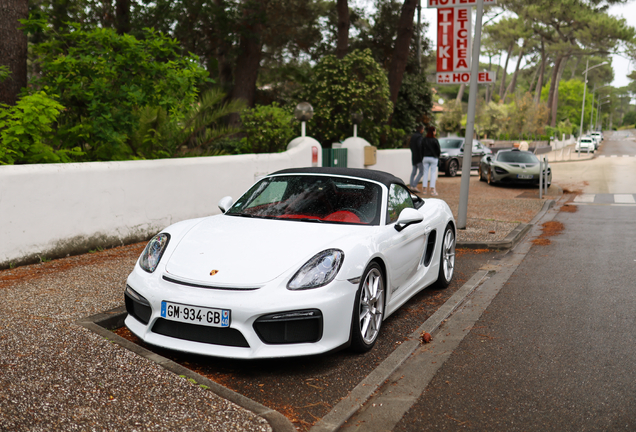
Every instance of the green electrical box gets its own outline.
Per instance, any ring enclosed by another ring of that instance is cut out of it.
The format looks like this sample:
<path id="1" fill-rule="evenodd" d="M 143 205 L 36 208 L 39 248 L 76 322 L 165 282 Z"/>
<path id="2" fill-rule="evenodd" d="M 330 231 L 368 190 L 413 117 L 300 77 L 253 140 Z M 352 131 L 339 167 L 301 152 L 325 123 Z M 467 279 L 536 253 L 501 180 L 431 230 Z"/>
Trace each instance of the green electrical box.
<path id="1" fill-rule="evenodd" d="M 337 148 L 333 149 L 327 148 L 323 148 L 322 152 L 322 161 L 323 167 L 347 167 L 347 148 Z"/>

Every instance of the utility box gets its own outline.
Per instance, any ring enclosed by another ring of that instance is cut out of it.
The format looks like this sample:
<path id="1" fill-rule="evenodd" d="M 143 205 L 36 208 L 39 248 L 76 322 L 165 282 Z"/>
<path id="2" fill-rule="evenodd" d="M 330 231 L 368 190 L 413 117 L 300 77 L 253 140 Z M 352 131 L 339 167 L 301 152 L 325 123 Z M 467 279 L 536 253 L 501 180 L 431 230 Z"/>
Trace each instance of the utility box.
<path id="1" fill-rule="evenodd" d="M 347 168 L 347 161 L 348 149 L 344 148 L 323 148 L 323 167 L 340 167 Z"/>
<path id="2" fill-rule="evenodd" d="M 374 146 L 365 146 L 364 149 L 364 165 L 367 166 L 375 165 L 377 162 L 377 148 Z"/>

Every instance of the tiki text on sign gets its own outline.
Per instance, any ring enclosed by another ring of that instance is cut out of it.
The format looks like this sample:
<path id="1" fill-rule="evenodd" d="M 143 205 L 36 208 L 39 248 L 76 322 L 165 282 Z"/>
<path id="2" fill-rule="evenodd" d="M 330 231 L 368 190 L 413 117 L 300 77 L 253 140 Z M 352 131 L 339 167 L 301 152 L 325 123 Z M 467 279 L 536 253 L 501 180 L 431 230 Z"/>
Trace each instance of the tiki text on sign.
<path id="1" fill-rule="evenodd" d="M 471 8 L 445 8 L 438 10 L 437 61 L 437 72 L 463 71 L 470 69 L 471 45 Z"/>
<path id="2" fill-rule="evenodd" d="M 437 73 L 437 78 L 436 80 L 437 84 L 455 84 L 470 83 L 470 72 L 447 72 Z M 478 83 L 483 84 L 494 83 L 496 77 L 495 72 L 489 71 L 483 71 L 478 73 Z"/>
<path id="3" fill-rule="evenodd" d="M 427 0 L 428 6 L 430 8 L 438 8 L 461 7 L 472 6 L 477 4 L 477 0 Z M 496 0 L 483 0 L 483 5 L 491 5 L 496 3 Z"/>

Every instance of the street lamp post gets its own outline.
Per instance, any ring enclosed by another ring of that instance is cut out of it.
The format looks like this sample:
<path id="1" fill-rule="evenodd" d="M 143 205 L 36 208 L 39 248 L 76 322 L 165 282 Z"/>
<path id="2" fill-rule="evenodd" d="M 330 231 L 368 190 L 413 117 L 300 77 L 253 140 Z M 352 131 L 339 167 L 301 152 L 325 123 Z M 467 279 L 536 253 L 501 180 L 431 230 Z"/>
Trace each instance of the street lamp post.
<path id="1" fill-rule="evenodd" d="M 601 86 L 602 87 L 597 88 L 595 83 L 595 85 L 592 94 L 592 107 L 590 115 L 590 129 L 594 128 L 593 127 L 594 112 L 593 108 L 594 100 L 594 96 L 596 91 L 609 86 L 609 84 Z M 600 101 L 600 96 L 599 99 Z M 598 108 L 597 111 L 598 113 Z"/>
<path id="2" fill-rule="evenodd" d="M 610 102 L 610 100 L 609 98 L 601 102 L 599 97 L 599 100 L 597 110 L 597 116 L 595 124 L 595 129 L 598 129 L 598 125 L 600 113 L 600 107 L 605 104 Z M 601 120 L 602 122 L 602 117 Z"/>
<path id="3" fill-rule="evenodd" d="M 477 6 L 473 44 L 469 94 L 469 99 L 467 115 L 466 132 L 464 144 L 464 150 L 460 188 L 460 194 L 458 208 L 457 229 L 466 230 L 467 218 L 467 214 L 470 179 L 470 171 L 472 156 L 472 148 L 475 120 L 478 84 L 479 59 L 481 42 L 482 21 L 484 4 L 483 0 L 477 0 Z"/>
<path id="4" fill-rule="evenodd" d="M 585 100 L 586 92 L 587 76 L 587 72 L 590 70 L 608 63 L 609 62 L 604 62 L 594 66 L 588 68 L 589 64 L 589 57 L 586 61 L 586 68 L 584 72 L 585 73 L 584 84 L 584 88 L 581 117 L 579 133 L 579 141 L 581 138 L 582 134 L 583 122 L 584 114 Z M 579 158 L 580 156 L 580 151 L 578 154 Z"/>

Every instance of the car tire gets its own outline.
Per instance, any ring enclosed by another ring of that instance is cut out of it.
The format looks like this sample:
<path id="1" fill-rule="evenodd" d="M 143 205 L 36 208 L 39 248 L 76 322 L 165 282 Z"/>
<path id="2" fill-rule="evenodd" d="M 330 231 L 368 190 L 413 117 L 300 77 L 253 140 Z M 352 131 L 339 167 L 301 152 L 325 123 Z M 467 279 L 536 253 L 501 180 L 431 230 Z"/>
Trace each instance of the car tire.
<path id="1" fill-rule="evenodd" d="M 448 163 L 446 170 L 446 176 L 453 177 L 455 177 L 459 168 L 459 165 L 457 160 L 453 159 L 451 159 Z"/>
<path id="2" fill-rule="evenodd" d="M 479 180 L 483 182 L 487 181 L 486 180 L 484 176 L 483 177 L 483 172 L 480 164 L 478 171 L 479 169 Z"/>
<path id="3" fill-rule="evenodd" d="M 362 353 L 366 352 L 372 349 L 378 337 L 384 316 L 385 300 L 385 289 L 384 276 L 380 266 L 375 262 L 371 262 L 365 270 L 356 294 L 352 316 L 351 331 L 351 350 L 355 352 Z"/>
<path id="4" fill-rule="evenodd" d="M 493 185 L 495 183 L 492 172 L 492 169 L 489 169 L 487 176 L 487 182 L 489 185 Z"/>
<path id="5" fill-rule="evenodd" d="M 449 224 L 446 228 L 442 240 L 440 256 L 438 279 L 435 283 L 435 287 L 443 289 L 448 287 L 452 280 L 454 274 L 455 258 L 455 252 L 456 242 L 455 233 L 452 226 Z"/>

